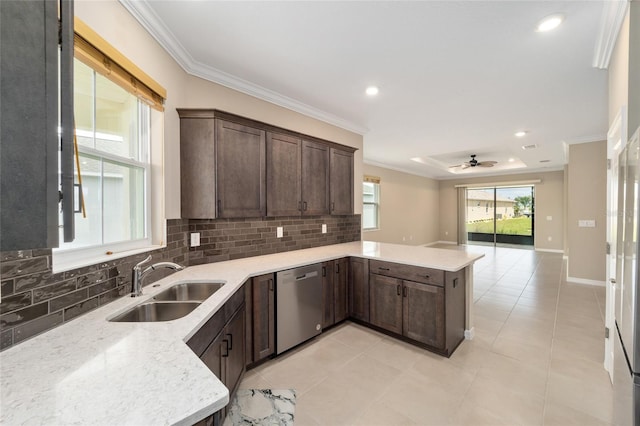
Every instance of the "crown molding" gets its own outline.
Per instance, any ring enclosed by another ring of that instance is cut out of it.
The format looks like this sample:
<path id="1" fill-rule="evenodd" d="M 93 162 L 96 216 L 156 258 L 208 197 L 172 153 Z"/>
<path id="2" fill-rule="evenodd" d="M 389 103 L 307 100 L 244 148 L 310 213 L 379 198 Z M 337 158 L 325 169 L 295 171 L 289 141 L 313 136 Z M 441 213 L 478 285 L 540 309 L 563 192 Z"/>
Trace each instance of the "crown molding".
<path id="1" fill-rule="evenodd" d="M 369 132 L 367 128 L 332 114 L 260 86 L 199 62 L 193 58 L 149 5 L 147 0 L 118 0 L 124 7 L 188 74 L 207 80 L 299 113 L 358 134 L 363 135 Z"/>
<path id="2" fill-rule="evenodd" d="M 602 15 L 595 46 L 592 65 L 597 68 L 604 69 L 608 68 L 611 56 L 615 47 L 619 32 L 625 17 L 630 1 L 624 0 L 603 1 L 603 8 Z"/>

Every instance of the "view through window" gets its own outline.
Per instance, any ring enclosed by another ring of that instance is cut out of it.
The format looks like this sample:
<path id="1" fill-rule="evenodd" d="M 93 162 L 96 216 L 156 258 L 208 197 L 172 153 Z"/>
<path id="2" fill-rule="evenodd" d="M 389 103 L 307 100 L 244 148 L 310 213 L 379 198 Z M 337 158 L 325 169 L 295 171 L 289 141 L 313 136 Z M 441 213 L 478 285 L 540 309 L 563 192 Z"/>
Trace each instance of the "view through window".
<path id="1" fill-rule="evenodd" d="M 527 245 L 534 245 L 534 187 L 530 185 L 519 187 L 496 187 L 467 189 L 466 204 L 466 226 L 469 242 L 482 242 Z"/>

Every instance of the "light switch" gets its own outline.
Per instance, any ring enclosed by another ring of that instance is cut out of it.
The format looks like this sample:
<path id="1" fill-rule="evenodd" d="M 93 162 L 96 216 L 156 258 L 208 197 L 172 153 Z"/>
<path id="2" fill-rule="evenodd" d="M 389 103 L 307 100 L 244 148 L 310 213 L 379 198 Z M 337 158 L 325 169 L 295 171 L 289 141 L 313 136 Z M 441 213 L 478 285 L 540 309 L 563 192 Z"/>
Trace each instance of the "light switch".
<path id="1" fill-rule="evenodd" d="M 327 232 L 327 226 L 326 224 L 322 224 L 321 231 L 324 234 L 328 233 Z"/>
<path id="2" fill-rule="evenodd" d="M 190 246 L 192 247 L 196 247 L 200 246 L 200 233 L 191 233 L 190 236 Z"/>
<path id="3" fill-rule="evenodd" d="M 547 217 L 546 215 L 546 220 L 548 221 L 552 221 L 552 216 L 548 215 Z"/>
<path id="4" fill-rule="evenodd" d="M 278 238 L 282 238 L 283 236 L 283 228 L 284 227 L 281 226 L 277 227 L 276 237 Z"/>

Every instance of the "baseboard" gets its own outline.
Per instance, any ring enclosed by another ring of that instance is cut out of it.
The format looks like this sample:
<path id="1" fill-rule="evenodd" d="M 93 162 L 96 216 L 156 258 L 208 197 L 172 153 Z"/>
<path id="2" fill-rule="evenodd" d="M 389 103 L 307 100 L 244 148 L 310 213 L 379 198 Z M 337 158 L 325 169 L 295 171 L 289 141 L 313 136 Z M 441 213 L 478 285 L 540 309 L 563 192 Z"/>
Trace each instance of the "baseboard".
<path id="1" fill-rule="evenodd" d="M 605 281 L 594 280 L 581 278 L 567 276 L 566 281 L 571 283 L 589 285 L 603 287 L 607 286 Z"/>
<path id="2" fill-rule="evenodd" d="M 434 246 L 432 245 L 442 244 L 457 245 L 457 242 L 451 241 L 446 241 L 441 240 L 437 241 L 422 245 L 425 247 Z"/>
<path id="3" fill-rule="evenodd" d="M 564 250 L 556 249 L 546 249 L 536 248 L 533 250 L 540 252 L 558 253 L 564 253 Z"/>
<path id="4" fill-rule="evenodd" d="M 471 329 L 467 330 L 464 331 L 464 336 L 466 340 L 472 340 L 475 334 L 475 330 L 473 326 Z"/>

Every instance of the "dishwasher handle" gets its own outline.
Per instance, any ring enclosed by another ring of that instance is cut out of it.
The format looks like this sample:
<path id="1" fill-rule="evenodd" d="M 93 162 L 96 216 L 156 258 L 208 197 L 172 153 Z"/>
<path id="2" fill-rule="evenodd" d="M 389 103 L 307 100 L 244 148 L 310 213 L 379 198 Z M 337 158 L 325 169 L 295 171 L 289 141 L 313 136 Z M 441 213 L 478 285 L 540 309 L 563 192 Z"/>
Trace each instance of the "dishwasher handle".
<path id="1" fill-rule="evenodd" d="M 309 272 L 299 276 L 296 276 L 296 281 L 298 281 L 311 278 L 318 276 L 318 272 L 316 271 L 312 271 L 314 272 Z"/>

